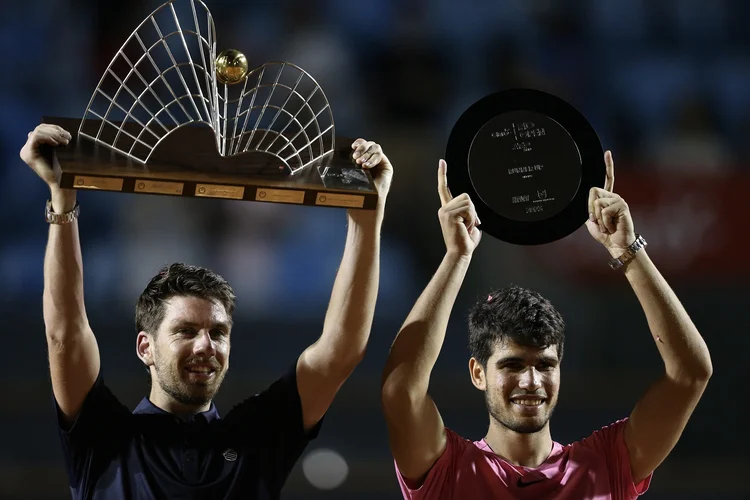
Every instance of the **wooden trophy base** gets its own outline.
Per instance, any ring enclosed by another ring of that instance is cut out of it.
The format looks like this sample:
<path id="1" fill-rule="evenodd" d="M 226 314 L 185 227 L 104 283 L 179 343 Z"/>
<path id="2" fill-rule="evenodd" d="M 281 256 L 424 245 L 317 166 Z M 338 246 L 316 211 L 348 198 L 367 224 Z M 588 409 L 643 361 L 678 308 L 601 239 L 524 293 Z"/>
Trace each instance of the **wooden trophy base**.
<path id="1" fill-rule="evenodd" d="M 207 126 L 184 126 L 170 133 L 156 148 L 146 164 L 135 161 L 122 154 L 78 134 L 81 119 L 55 117 L 43 117 L 43 122 L 61 126 L 73 136 L 68 145 L 54 148 L 62 171 L 61 187 L 66 188 L 113 191 L 131 193 L 216 198 L 373 210 L 377 204 L 378 194 L 369 171 L 358 167 L 352 158 L 351 139 L 336 137 L 336 148 L 326 168 L 320 168 L 316 163 L 294 172 L 274 155 L 261 152 L 249 152 L 227 157 L 219 156 L 213 131 Z"/>

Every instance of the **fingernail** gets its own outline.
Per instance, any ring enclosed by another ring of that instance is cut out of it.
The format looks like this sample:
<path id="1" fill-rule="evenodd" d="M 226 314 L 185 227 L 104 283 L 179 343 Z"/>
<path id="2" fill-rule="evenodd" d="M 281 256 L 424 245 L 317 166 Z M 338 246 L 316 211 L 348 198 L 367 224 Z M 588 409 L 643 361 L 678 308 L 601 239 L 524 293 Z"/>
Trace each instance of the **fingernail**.
<path id="1" fill-rule="evenodd" d="M 593 222 L 597 220 L 596 219 L 593 213 L 589 213 L 589 221 Z"/>
<path id="2" fill-rule="evenodd" d="M 367 162 L 365 162 L 364 165 L 369 167 L 371 164 L 369 161 Z"/>

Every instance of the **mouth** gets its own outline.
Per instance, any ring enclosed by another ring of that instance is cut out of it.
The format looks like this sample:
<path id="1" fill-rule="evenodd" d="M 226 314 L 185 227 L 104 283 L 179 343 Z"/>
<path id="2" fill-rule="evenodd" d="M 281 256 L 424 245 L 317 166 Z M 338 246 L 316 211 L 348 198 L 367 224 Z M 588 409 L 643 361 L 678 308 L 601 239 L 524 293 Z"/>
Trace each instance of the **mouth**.
<path id="1" fill-rule="evenodd" d="M 215 375 L 217 370 L 213 366 L 197 365 L 187 366 L 184 370 L 192 380 L 206 381 L 211 380 Z"/>
<path id="2" fill-rule="evenodd" d="M 511 402 L 516 408 L 525 413 L 532 413 L 543 406 L 546 400 L 547 399 L 539 397 L 533 396 L 535 397 L 521 397 L 511 398 Z"/>

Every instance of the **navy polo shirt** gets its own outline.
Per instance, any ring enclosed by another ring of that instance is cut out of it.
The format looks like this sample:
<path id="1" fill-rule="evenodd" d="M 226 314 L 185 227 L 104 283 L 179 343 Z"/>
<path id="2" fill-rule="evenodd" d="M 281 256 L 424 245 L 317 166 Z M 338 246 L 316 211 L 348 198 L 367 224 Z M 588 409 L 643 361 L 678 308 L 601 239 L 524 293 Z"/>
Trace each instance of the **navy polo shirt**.
<path id="1" fill-rule="evenodd" d="M 288 475 L 309 441 L 317 436 L 322 421 L 309 431 L 304 432 L 301 405 L 296 382 L 296 368 L 292 368 L 265 391 L 243 401 L 221 419 L 213 403 L 208 411 L 184 419 L 157 408 L 145 397 L 132 413 L 106 387 L 100 374 L 88 395 L 76 420 L 72 425 L 66 424 L 58 407 L 58 424 L 73 499 L 277 499 Z"/>

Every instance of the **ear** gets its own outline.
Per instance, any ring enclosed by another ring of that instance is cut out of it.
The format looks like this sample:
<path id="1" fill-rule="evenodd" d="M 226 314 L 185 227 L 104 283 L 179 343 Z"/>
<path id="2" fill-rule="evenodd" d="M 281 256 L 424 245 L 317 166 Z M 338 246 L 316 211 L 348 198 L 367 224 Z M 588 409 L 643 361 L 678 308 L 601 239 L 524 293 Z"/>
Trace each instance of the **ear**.
<path id="1" fill-rule="evenodd" d="M 473 357 L 469 361 L 469 367 L 471 380 L 474 386 L 478 389 L 482 391 L 486 391 L 486 375 L 485 370 L 481 363 Z"/>
<path id="2" fill-rule="evenodd" d="M 154 364 L 152 348 L 153 350 L 153 340 L 150 334 L 142 331 L 137 334 L 137 341 L 136 348 L 139 359 L 148 367 L 153 366 Z"/>

